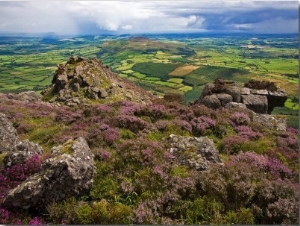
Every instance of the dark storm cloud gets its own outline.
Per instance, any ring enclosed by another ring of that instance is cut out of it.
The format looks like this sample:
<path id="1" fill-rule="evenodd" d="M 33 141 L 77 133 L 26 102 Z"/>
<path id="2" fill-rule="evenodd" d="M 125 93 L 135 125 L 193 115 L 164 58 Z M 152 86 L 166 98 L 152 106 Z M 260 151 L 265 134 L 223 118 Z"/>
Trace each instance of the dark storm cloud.
<path id="1" fill-rule="evenodd" d="M 256 10 L 243 12 L 233 11 L 229 10 L 221 14 L 199 14 L 197 15 L 206 18 L 203 24 L 203 28 L 214 31 L 221 30 L 234 30 L 238 25 L 242 25 L 251 27 L 251 30 L 255 30 L 256 26 L 263 22 L 267 22 L 271 25 L 266 27 L 265 29 L 272 33 L 272 27 L 274 26 L 274 22 L 279 19 L 287 22 L 287 27 L 290 21 L 296 23 L 298 19 L 298 14 L 297 10 L 291 10 L 285 9 L 281 10 L 277 9 L 262 9 L 260 10 Z M 296 32 L 295 26 L 290 27 Z"/>
<path id="2" fill-rule="evenodd" d="M 46 32 L 54 32 L 60 34 L 86 34 L 109 33 L 130 33 L 153 32 L 219 32 L 226 31 L 230 32 L 241 31 L 272 33 L 294 33 L 298 32 L 298 1 L 242 1 L 206 0 L 204 1 L 85 1 L 40 1 L 18 2 L 0 2 L 0 32 L 29 32 L 33 33 Z"/>

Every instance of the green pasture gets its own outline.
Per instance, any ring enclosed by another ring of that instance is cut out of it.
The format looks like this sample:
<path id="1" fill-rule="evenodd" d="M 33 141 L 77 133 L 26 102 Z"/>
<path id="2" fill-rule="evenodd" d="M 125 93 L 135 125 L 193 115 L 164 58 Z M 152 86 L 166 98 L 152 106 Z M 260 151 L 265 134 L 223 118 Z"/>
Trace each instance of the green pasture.
<path id="1" fill-rule="evenodd" d="M 166 81 L 174 83 L 178 84 L 181 84 L 183 81 L 183 79 L 179 78 L 172 78 Z"/>
<path id="2" fill-rule="evenodd" d="M 157 77 L 161 79 L 162 81 L 166 81 L 169 79 L 170 79 L 169 73 L 179 66 L 179 64 L 173 64 L 157 63 L 149 62 L 145 62 L 143 63 L 139 63 L 135 64 L 132 68 L 132 70 L 136 71 L 151 77 Z"/>
<path id="3" fill-rule="evenodd" d="M 298 45 L 291 47 L 290 40 L 276 37 L 251 39 L 247 37 L 232 37 L 228 36 L 200 37 L 171 39 L 165 38 L 159 39 L 118 39 L 112 36 L 96 36 L 94 37 L 80 37 L 60 40 L 48 43 L 42 42 L 41 38 L 28 38 L 14 44 L 1 44 L 0 49 L 0 91 L 23 90 L 42 89 L 51 83 L 52 77 L 59 63 L 65 63 L 72 54 L 80 55 L 87 58 L 92 57 L 99 57 L 104 65 L 108 65 L 122 77 L 127 79 L 144 88 L 152 91 L 159 95 L 169 92 L 183 94 L 186 101 L 190 102 L 198 99 L 205 84 L 212 82 L 217 78 L 231 79 L 241 84 L 253 78 L 267 80 L 281 81 L 285 88 L 289 88 L 288 92 L 290 98 L 298 96 L 298 78 L 294 76 L 298 71 Z M 193 65 L 201 66 L 183 77 L 175 78 L 168 74 L 176 68 L 187 63 Z M 288 100 L 285 106 L 290 109 L 298 109 L 298 105 Z M 254 45 L 254 48 L 244 48 L 247 44 Z M 265 44 L 264 48 L 256 48 L 261 44 Z"/>
<path id="4" fill-rule="evenodd" d="M 217 78 L 221 78 L 231 80 L 233 80 L 237 82 L 244 82 L 249 80 L 251 76 L 248 71 L 234 68 L 221 67 L 217 66 L 202 66 L 184 77 L 183 83 L 191 86 L 195 86 L 204 85 L 210 82 L 212 82 Z"/>

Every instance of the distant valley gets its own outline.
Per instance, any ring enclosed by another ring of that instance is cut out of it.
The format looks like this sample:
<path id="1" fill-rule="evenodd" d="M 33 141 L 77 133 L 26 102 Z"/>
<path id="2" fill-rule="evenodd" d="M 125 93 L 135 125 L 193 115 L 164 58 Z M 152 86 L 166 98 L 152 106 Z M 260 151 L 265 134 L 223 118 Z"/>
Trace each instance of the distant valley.
<path id="1" fill-rule="evenodd" d="M 243 83 L 251 79 L 266 80 L 273 82 L 286 91 L 288 96 L 285 107 L 273 110 L 277 113 L 288 115 L 290 125 L 297 126 L 298 113 L 298 35 L 247 35 L 187 34 L 183 35 L 169 34 L 163 35 L 143 35 L 133 36 L 129 35 L 115 36 L 91 36 L 64 38 L 0 37 L 0 92 L 18 92 L 31 90 L 40 91 L 50 84 L 55 70 L 58 63 L 65 62 L 72 54 L 85 57 L 96 57 L 122 77 L 151 92 L 155 95 L 162 96 L 167 93 L 178 94 L 182 95 L 187 103 L 195 101 L 200 95 L 206 83 L 214 81 L 217 77 L 232 80 L 238 83 Z"/>

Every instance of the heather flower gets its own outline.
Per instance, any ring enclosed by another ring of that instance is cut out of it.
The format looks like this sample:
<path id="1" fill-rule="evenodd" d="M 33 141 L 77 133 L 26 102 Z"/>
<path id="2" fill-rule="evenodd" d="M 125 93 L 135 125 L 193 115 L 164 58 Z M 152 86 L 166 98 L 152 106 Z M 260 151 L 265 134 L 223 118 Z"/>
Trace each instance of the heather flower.
<path id="1" fill-rule="evenodd" d="M 97 154 L 100 158 L 102 160 L 110 159 L 111 157 L 111 153 L 107 151 L 103 150 L 101 152 L 100 150 Z"/>
<path id="2" fill-rule="evenodd" d="M 158 176 L 159 176 L 160 179 L 166 179 L 167 177 L 167 175 L 166 175 L 161 167 L 156 165 L 156 166 L 153 167 L 152 172 L 154 174 Z"/>
<path id="3" fill-rule="evenodd" d="M 132 102 L 125 102 L 125 104 L 123 103 L 124 105 L 120 107 L 119 112 L 120 115 L 134 115 L 135 113 L 140 111 L 141 110 L 141 106 L 138 104 L 136 104 Z"/>
<path id="4" fill-rule="evenodd" d="M 40 220 L 36 217 L 35 217 L 29 221 L 29 225 L 44 225 L 44 222 Z"/>
<path id="5" fill-rule="evenodd" d="M 156 204 L 150 201 L 146 201 L 138 204 L 137 208 L 134 210 L 133 211 L 135 215 L 135 219 L 136 223 L 141 224 L 158 224 L 159 215 L 157 211 L 156 212 L 157 207 Z"/>
<path id="6" fill-rule="evenodd" d="M 191 124 L 193 133 L 196 135 L 205 135 L 206 131 L 209 129 L 213 128 L 215 125 L 216 124 L 214 120 L 208 117 L 204 116 L 202 116 L 192 119 Z"/>
<path id="7" fill-rule="evenodd" d="M 140 130 L 142 130 L 147 127 L 147 123 L 144 121 L 134 116 L 121 115 L 123 116 L 119 116 L 117 119 L 120 127 L 123 127 L 128 129 L 135 133 L 139 131 Z"/>
<path id="8" fill-rule="evenodd" d="M 182 120 L 178 118 L 176 118 L 173 120 L 173 124 L 174 124 L 181 127 L 181 129 L 185 130 L 191 133 L 192 133 L 192 127 L 191 123 L 187 122 L 189 121 Z"/>
<path id="9" fill-rule="evenodd" d="M 244 113 L 240 112 L 236 112 L 230 116 L 230 120 L 232 124 L 236 126 L 241 125 L 248 125 L 250 122 L 251 121 L 248 115 Z"/>
<path id="10" fill-rule="evenodd" d="M 120 130 L 117 128 L 107 128 L 107 129 L 103 131 L 104 135 L 104 139 L 107 143 L 112 144 L 117 141 L 120 137 Z"/>
<path id="11" fill-rule="evenodd" d="M 6 210 L 2 208 L 0 208 L 0 223 L 3 224 L 8 224 L 9 216 L 9 212 Z"/>
<path id="12" fill-rule="evenodd" d="M 242 125 L 238 125 L 240 126 L 236 126 L 235 129 L 236 132 L 241 133 L 251 132 L 251 130 L 248 126 Z"/>
<path id="13" fill-rule="evenodd" d="M 10 167 L 5 168 L 0 171 L 0 200 L 6 195 L 9 190 L 10 189 L 15 187 L 23 181 L 27 179 L 27 177 L 39 171 L 40 170 L 41 162 L 39 155 L 33 155 L 33 156 L 25 161 L 25 163 L 17 164 L 13 165 Z"/>
<path id="14" fill-rule="evenodd" d="M 105 104 L 101 105 L 99 105 L 96 107 L 96 111 L 98 111 L 98 113 L 107 113 L 111 112 L 112 108 L 111 110 L 111 107 Z"/>
<path id="15" fill-rule="evenodd" d="M 239 163 L 244 162 L 252 166 L 261 171 L 269 173 L 272 177 L 276 178 L 280 177 L 284 178 L 285 177 L 290 178 L 294 175 L 291 169 L 284 165 L 277 159 L 268 157 L 269 156 L 261 155 L 251 152 L 247 152 L 245 153 L 240 153 L 236 156 L 231 156 L 231 160 L 234 164 L 238 164 Z"/>
<path id="16" fill-rule="evenodd" d="M 153 151 L 149 148 L 145 149 L 144 148 L 141 152 L 142 156 L 143 156 L 143 160 L 148 161 L 152 161 L 153 157 Z"/>
<path id="17" fill-rule="evenodd" d="M 244 143 L 248 141 L 248 138 L 244 136 L 234 135 L 224 138 L 221 142 L 221 149 L 226 153 L 229 155 L 230 154 L 234 154 L 240 152 L 241 148 L 241 147 Z"/>
<path id="18" fill-rule="evenodd" d="M 167 128 L 168 125 L 170 125 L 170 121 L 166 120 L 159 120 L 155 122 L 155 125 L 158 130 L 163 131 Z"/>
<path id="19" fill-rule="evenodd" d="M 262 134 L 258 132 L 249 131 L 247 132 L 240 132 L 240 135 L 246 137 L 250 140 L 257 140 L 264 135 L 262 135 Z"/>
<path id="20" fill-rule="evenodd" d="M 109 129 L 110 127 L 110 126 L 106 124 L 102 124 L 101 126 L 100 124 L 100 128 L 99 126 L 100 130 L 104 130 L 102 131 Z"/>

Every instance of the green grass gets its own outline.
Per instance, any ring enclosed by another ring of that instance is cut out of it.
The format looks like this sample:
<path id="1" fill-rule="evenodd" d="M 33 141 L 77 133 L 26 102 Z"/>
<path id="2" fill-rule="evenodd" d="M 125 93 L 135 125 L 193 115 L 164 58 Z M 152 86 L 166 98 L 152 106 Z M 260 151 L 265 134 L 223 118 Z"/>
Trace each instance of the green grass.
<path id="1" fill-rule="evenodd" d="M 132 68 L 132 70 L 136 71 L 151 77 L 157 77 L 161 79 L 162 81 L 166 81 L 171 78 L 170 77 L 168 74 L 172 71 L 177 67 L 180 65 L 176 64 L 172 64 L 158 63 L 149 62 L 145 62 L 143 63 L 139 63 L 135 64 Z"/>
<path id="2" fill-rule="evenodd" d="M 285 103 L 285 105 L 286 107 L 291 109 L 294 110 L 298 110 L 299 108 L 299 106 L 298 102 L 293 102 L 291 98 L 288 98 Z"/>
<path id="3" fill-rule="evenodd" d="M 250 76 L 246 70 L 242 70 L 234 68 L 221 67 L 217 66 L 202 66 L 184 77 L 183 83 L 191 86 L 195 86 L 204 85 L 210 82 L 212 82 L 217 78 L 222 78 L 236 81 L 243 82 L 248 81 Z"/>
<path id="4" fill-rule="evenodd" d="M 172 78 L 166 81 L 174 83 L 178 84 L 181 84 L 183 81 L 183 79 L 179 78 Z"/>
<path id="5" fill-rule="evenodd" d="M 132 76 L 133 76 L 139 79 L 142 79 L 146 77 L 147 76 L 138 72 L 134 72 L 133 74 L 132 72 Z"/>
<path id="6" fill-rule="evenodd" d="M 178 89 L 181 91 L 186 92 L 193 90 L 194 89 L 190 86 L 185 86 Z"/>

